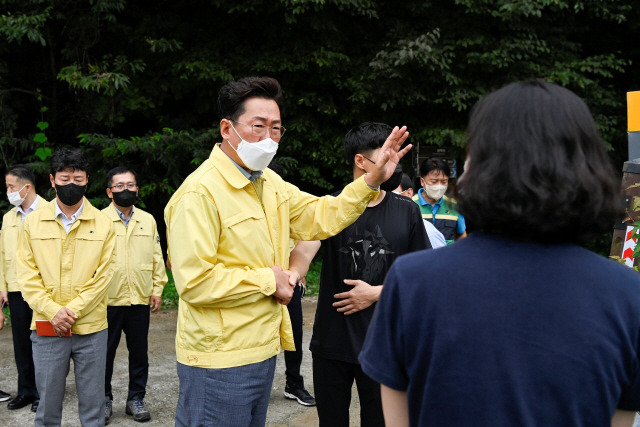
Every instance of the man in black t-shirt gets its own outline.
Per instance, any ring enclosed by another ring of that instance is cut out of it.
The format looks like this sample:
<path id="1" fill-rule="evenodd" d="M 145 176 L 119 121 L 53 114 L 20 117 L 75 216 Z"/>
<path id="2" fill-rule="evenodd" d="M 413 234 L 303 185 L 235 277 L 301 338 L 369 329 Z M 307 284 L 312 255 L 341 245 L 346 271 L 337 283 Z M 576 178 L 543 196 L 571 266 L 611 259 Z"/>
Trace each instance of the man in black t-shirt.
<path id="1" fill-rule="evenodd" d="M 326 240 L 314 329 L 310 347 L 313 357 L 313 380 L 320 426 L 348 426 L 352 384 L 356 382 L 361 408 L 361 426 L 384 425 L 379 385 L 363 373 L 357 360 L 387 271 L 398 256 L 431 247 L 418 207 L 409 199 L 393 193 L 401 178 L 401 170 L 382 185 L 379 197 L 370 202 L 364 213 L 352 224 L 337 235 Z M 345 140 L 345 155 L 352 166 L 354 181 L 374 165 L 391 127 L 380 123 L 364 123 L 348 131 Z M 293 278 L 305 276 L 309 264 L 320 246 L 320 242 L 300 242 L 290 255 L 290 268 Z"/>

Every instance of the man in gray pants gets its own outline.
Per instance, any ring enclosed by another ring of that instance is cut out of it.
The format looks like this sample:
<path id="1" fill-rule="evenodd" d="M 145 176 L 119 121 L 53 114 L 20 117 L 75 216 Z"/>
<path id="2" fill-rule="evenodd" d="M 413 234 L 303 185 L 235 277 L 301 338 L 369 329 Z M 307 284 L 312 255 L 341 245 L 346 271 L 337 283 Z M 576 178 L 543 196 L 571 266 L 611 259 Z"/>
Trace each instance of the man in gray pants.
<path id="1" fill-rule="evenodd" d="M 56 199 L 30 214 L 25 220 L 18 239 L 17 254 L 17 274 L 23 296 L 33 310 L 32 331 L 31 336 L 37 388 L 40 394 L 40 403 L 36 411 L 35 426 L 60 426 L 62 419 L 62 403 L 71 359 L 73 359 L 80 421 L 83 426 L 104 426 L 104 386 L 107 339 L 107 321 L 106 294 L 113 272 L 110 265 L 115 243 L 112 221 L 93 206 L 83 197 L 88 181 L 88 162 L 80 150 L 64 148 L 54 153 L 51 162 L 51 183 L 56 192 Z"/>

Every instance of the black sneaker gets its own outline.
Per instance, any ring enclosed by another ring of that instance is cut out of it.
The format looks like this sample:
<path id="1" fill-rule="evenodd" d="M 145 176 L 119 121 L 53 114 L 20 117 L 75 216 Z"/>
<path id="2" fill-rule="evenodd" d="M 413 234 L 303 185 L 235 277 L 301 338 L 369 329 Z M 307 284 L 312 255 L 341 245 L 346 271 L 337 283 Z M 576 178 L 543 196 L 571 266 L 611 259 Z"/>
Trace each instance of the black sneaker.
<path id="1" fill-rule="evenodd" d="M 111 399 L 107 397 L 105 401 L 105 425 L 107 425 L 110 423 L 110 419 L 112 416 L 112 401 Z"/>
<path id="2" fill-rule="evenodd" d="M 127 415 L 132 415 L 134 420 L 139 422 L 143 422 L 147 421 L 151 418 L 150 413 L 146 408 L 143 399 L 139 395 L 135 395 L 132 399 L 127 401 L 126 404 L 125 411 Z"/>
<path id="3" fill-rule="evenodd" d="M 11 399 L 11 395 L 1 390 L 0 391 L 0 402 L 4 402 L 9 400 Z"/>
<path id="4" fill-rule="evenodd" d="M 293 388 L 286 385 L 284 393 L 285 398 L 295 400 L 300 404 L 306 406 L 315 406 L 316 402 L 314 398 L 306 389 L 302 388 Z"/>

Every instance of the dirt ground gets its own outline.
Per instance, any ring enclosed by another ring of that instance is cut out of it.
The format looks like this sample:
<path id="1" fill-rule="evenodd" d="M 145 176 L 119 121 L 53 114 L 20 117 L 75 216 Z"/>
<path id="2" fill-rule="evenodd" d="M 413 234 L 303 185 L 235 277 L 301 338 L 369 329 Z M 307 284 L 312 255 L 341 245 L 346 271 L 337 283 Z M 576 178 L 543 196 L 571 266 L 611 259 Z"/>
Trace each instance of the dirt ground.
<path id="1" fill-rule="evenodd" d="M 150 369 L 145 402 L 153 418 L 143 425 L 150 426 L 162 426 L 173 425 L 178 393 L 174 340 L 176 327 L 177 310 L 165 310 L 152 314 L 149 336 L 149 353 Z M 285 368 L 283 352 L 278 357 L 267 420 L 267 426 L 277 427 L 292 426 L 319 426 L 315 407 L 305 407 L 283 397 L 285 381 Z M 144 424 L 134 422 L 131 417 L 125 414 L 126 391 L 128 382 L 128 354 L 123 336 L 117 353 L 112 384 L 114 394 L 113 415 L 110 426 L 135 426 Z M 15 396 L 17 383 L 10 327 L 0 330 L 0 389 Z M 311 366 L 311 355 L 308 349 L 315 312 L 316 300 L 309 298 L 303 298 L 304 332 L 304 356 L 301 371 L 308 389 L 313 395 L 313 386 Z M 80 426 L 77 414 L 77 398 L 72 368 L 67 380 L 62 425 L 66 427 Z M 29 410 L 29 406 L 19 410 L 8 410 L 5 403 L 0 403 L 0 426 L 23 426 L 34 425 L 34 414 Z M 354 388 L 351 410 L 351 425 L 355 426 L 359 425 L 359 406 Z"/>

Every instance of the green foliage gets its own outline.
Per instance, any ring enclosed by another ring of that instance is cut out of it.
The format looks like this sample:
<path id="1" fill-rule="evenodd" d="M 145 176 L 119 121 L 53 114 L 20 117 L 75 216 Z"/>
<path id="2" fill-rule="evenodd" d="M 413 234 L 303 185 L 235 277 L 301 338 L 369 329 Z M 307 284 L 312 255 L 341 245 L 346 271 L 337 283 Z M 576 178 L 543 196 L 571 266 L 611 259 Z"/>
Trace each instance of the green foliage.
<path id="1" fill-rule="evenodd" d="M 175 283 L 171 271 L 167 268 L 168 281 L 164 288 L 162 296 L 162 308 L 177 308 L 179 303 L 179 297 L 175 288 Z"/>
<path id="2" fill-rule="evenodd" d="M 320 257 L 316 257 L 312 262 L 310 266 L 306 277 L 307 289 L 305 296 L 317 296 L 319 291 L 320 281 L 320 276 L 322 265 L 322 261 Z"/>
<path id="3" fill-rule="evenodd" d="M 5 165 L 28 161 L 45 177 L 51 149 L 64 145 L 83 146 L 96 169 L 91 174 L 89 196 L 99 204 L 105 204 L 103 176 L 107 169 L 119 164 L 134 166 L 140 176 L 142 202 L 161 223 L 162 209 L 173 191 L 208 155 L 214 143 L 219 141 L 215 100 L 220 87 L 228 80 L 250 75 L 270 75 L 278 78 L 284 88 L 283 121 L 288 130 L 280 145 L 279 156 L 291 159 L 284 176 L 305 190 L 318 194 L 332 192 L 351 179 L 351 172 L 342 155 L 342 139 L 349 128 L 366 120 L 409 126 L 412 143 L 445 146 L 461 157 L 466 143 L 465 127 L 470 107 L 483 95 L 513 80 L 541 78 L 561 84 L 585 98 L 619 169 L 626 156 L 624 92 L 640 88 L 640 72 L 633 67 L 640 56 L 635 40 L 640 28 L 640 13 L 631 1 L 497 0 L 456 0 L 449 2 L 348 0 L 204 1 L 150 3 L 119 0 L 4 0 L 0 7 L 0 33 L 6 42 L 0 45 L 0 151 Z"/>

